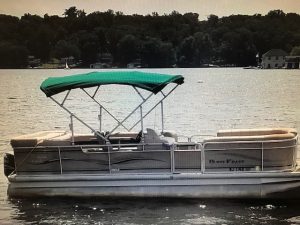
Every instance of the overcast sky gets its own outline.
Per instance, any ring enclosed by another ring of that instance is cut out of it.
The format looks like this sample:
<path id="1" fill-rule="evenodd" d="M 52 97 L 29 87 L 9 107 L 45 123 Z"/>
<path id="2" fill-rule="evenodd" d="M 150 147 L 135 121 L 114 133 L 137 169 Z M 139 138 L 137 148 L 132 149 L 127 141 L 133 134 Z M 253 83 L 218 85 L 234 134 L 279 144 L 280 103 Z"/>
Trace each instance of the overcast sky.
<path id="1" fill-rule="evenodd" d="M 300 14 L 300 0 L 0 0 L 0 14 L 6 14 L 10 15 L 21 16 L 25 13 L 36 14 L 43 16 L 45 14 L 62 16 L 64 10 L 72 6 L 75 6 L 79 9 L 83 9 L 87 14 L 96 11 L 105 11 L 109 9 L 116 11 L 120 11 L 126 14 L 150 14 L 157 11 L 160 15 L 165 13 L 168 14 L 175 10 L 181 13 L 192 12 L 198 13 L 201 20 L 206 19 L 208 15 L 213 14 L 217 15 L 220 17 L 235 14 L 244 14 L 251 15 L 258 13 L 265 15 L 267 13 L 271 10 L 280 9 L 286 13 L 293 12 Z"/>

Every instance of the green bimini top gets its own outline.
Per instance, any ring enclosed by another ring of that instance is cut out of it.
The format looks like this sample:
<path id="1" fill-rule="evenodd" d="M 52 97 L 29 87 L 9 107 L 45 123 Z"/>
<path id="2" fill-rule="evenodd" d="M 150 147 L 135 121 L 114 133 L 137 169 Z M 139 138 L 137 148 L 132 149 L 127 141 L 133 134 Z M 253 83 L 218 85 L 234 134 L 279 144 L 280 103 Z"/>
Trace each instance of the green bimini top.
<path id="1" fill-rule="evenodd" d="M 180 75 L 171 75 L 165 74 L 153 73 L 134 71 L 110 71 L 106 72 L 93 72 L 62 77 L 52 77 L 48 78 L 41 84 L 40 89 L 45 93 L 47 97 L 57 94 L 64 91 L 79 88 L 86 88 L 95 86 L 112 84 L 129 85 L 147 90 L 152 92 L 155 94 L 162 90 L 167 84 L 171 83 L 182 84 L 184 81 L 184 77 Z"/>

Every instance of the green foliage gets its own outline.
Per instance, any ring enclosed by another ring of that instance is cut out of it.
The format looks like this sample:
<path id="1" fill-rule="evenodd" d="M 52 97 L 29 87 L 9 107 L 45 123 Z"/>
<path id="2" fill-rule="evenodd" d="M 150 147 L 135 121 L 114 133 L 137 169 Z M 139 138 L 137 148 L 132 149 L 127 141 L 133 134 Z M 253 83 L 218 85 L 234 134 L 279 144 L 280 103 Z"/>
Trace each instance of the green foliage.
<path id="1" fill-rule="evenodd" d="M 22 68 L 26 66 L 27 65 L 27 61 L 28 51 L 25 47 L 21 46 L 8 42 L 0 42 L 0 68 Z"/>
<path id="2" fill-rule="evenodd" d="M 295 46 L 292 50 L 290 54 L 292 56 L 300 56 L 300 46 Z"/>
<path id="3" fill-rule="evenodd" d="M 129 63 L 133 61 L 138 58 L 139 46 L 139 41 L 132 35 L 126 35 L 121 39 L 117 45 L 118 53 L 118 58 L 117 58 L 122 66 L 126 66 Z"/>
<path id="4" fill-rule="evenodd" d="M 77 59 L 79 59 L 80 55 L 80 51 L 77 45 L 71 43 L 64 40 L 59 40 L 61 41 L 58 41 L 55 47 L 53 52 L 53 56 L 56 58 L 63 58 L 72 56 Z"/>
<path id="5" fill-rule="evenodd" d="M 42 17 L 35 15 L 26 14 L 20 18 L 6 15 L 0 15 L 0 42 L 2 47 L 0 51 L 0 61 L 1 67 L 12 68 L 27 67 L 26 59 L 29 54 L 46 62 L 53 57 L 59 58 L 72 56 L 77 60 L 82 62 L 81 66 L 88 67 L 92 63 L 98 62 L 103 54 L 112 56 L 114 65 L 123 67 L 135 60 L 141 60 L 142 65 L 152 67 L 169 67 L 175 64 L 182 67 L 197 67 L 210 63 L 222 65 L 229 65 L 244 66 L 256 64 L 255 56 L 258 52 L 262 54 L 273 48 L 280 48 L 292 54 L 298 54 L 300 43 L 300 15 L 293 13 L 285 13 L 280 10 L 274 10 L 265 15 L 256 14 L 252 16 L 240 15 L 233 15 L 220 18 L 215 15 L 209 15 L 206 21 L 199 21 L 196 13 L 181 14 L 175 11 L 170 14 L 160 15 L 154 12 L 150 15 L 125 15 L 121 12 L 115 12 L 111 10 L 104 12 L 95 12 L 87 14 L 73 6 L 65 10 L 64 16 L 51 16 L 47 14 Z"/>
<path id="6" fill-rule="evenodd" d="M 149 38 L 143 43 L 142 47 L 141 54 L 142 65 L 148 65 L 148 67 L 153 68 L 171 67 L 174 64 L 175 60 L 175 52 L 174 52 L 172 44 L 167 42 L 163 42 L 156 38 Z"/>
<path id="7" fill-rule="evenodd" d="M 85 14 L 84 10 L 76 10 L 78 9 L 74 6 L 72 7 L 71 7 L 68 9 L 66 9 L 63 15 L 64 15 L 69 18 L 84 17 L 85 17 L 86 13 Z"/>

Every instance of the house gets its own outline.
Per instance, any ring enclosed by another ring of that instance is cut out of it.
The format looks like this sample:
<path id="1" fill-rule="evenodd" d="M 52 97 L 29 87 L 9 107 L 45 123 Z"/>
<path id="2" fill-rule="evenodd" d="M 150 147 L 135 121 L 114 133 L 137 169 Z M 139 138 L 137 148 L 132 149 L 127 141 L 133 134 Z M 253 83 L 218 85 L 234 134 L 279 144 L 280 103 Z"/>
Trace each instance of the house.
<path id="1" fill-rule="evenodd" d="M 90 64 L 90 68 L 97 69 L 107 68 L 111 68 L 112 66 L 113 61 L 113 57 L 112 54 L 108 53 L 99 53 L 98 56 L 98 61 L 92 64 Z"/>
<path id="2" fill-rule="evenodd" d="M 70 57 L 66 57 L 60 58 L 60 63 L 64 65 L 67 63 L 69 64 L 67 65 L 75 64 L 75 58 L 72 56 L 68 56 Z"/>
<path id="3" fill-rule="evenodd" d="M 35 56 L 29 55 L 28 58 L 28 67 L 31 68 L 37 68 L 41 66 L 41 60 L 39 58 L 35 58 Z"/>
<path id="4" fill-rule="evenodd" d="M 103 63 L 99 62 L 95 62 L 97 63 L 90 64 L 90 68 L 93 69 L 100 69 L 107 68 L 111 68 L 111 64 Z"/>
<path id="5" fill-rule="evenodd" d="M 299 69 L 300 67 L 300 56 L 286 56 L 285 61 L 285 68 L 288 69 Z"/>
<path id="6" fill-rule="evenodd" d="M 131 69 L 136 68 L 141 68 L 142 67 L 141 63 L 141 59 L 138 59 L 134 60 L 134 61 L 127 64 L 127 68 Z"/>
<path id="7" fill-rule="evenodd" d="M 261 65 L 263 69 L 274 69 L 283 68 L 285 65 L 285 59 L 288 54 L 284 51 L 280 49 L 272 49 L 262 55 L 262 60 Z"/>

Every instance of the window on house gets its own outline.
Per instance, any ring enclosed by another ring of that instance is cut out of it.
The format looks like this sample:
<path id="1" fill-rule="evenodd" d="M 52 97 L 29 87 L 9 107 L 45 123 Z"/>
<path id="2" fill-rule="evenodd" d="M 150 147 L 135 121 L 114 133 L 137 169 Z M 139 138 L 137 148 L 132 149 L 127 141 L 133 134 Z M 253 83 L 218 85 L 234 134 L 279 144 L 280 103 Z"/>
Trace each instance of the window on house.
<path id="1" fill-rule="evenodd" d="M 268 59 L 271 60 L 271 56 L 269 56 Z"/>
<path id="2" fill-rule="evenodd" d="M 278 58 L 280 57 L 276 56 L 276 60 L 278 60 Z"/>
<path id="3" fill-rule="evenodd" d="M 275 68 L 279 67 L 278 66 L 277 62 L 275 65 Z"/>

